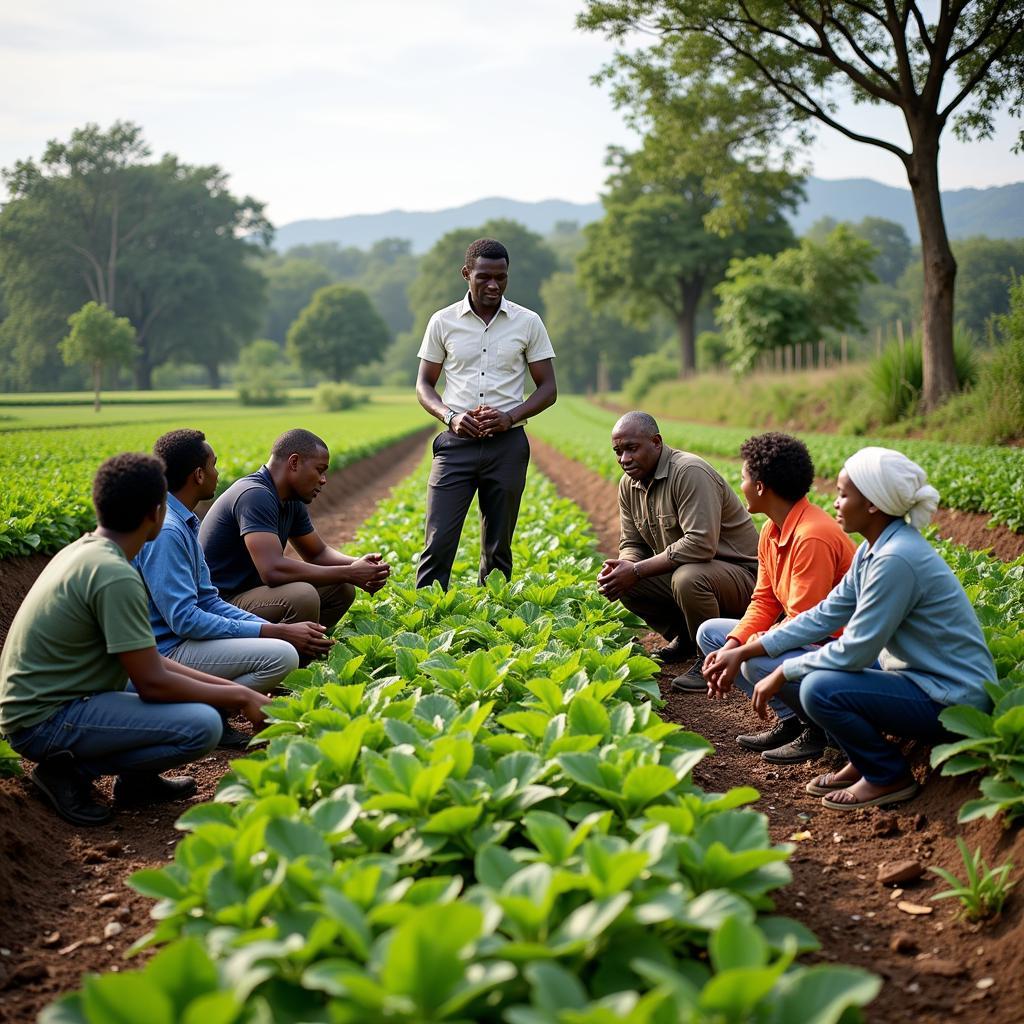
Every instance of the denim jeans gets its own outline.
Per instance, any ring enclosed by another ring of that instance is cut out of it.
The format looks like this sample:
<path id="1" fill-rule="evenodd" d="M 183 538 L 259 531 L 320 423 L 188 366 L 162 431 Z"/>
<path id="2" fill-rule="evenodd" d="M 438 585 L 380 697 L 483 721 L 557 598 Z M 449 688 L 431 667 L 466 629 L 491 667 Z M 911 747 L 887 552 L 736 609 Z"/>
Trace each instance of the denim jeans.
<path id="1" fill-rule="evenodd" d="M 896 745 L 883 737 L 883 732 L 920 740 L 931 744 L 948 740 L 948 735 L 937 718 L 943 708 L 902 673 L 869 669 L 861 672 L 826 670 L 812 671 L 799 682 L 799 694 L 805 714 L 828 733 L 843 750 L 858 772 L 872 784 L 887 785 L 907 779 L 911 768 Z"/>
<path id="2" fill-rule="evenodd" d="M 814 648 L 806 647 L 785 652 L 777 657 L 761 656 L 744 662 L 735 680 L 736 686 L 750 698 L 753 694 L 755 685 L 785 661 Z M 715 618 L 707 620 L 698 628 L 696 640 L 701 653 L 705 656 L 723 647 L 729 634 L 738 624 L 738 619 Z M 794 681 L 786 684 L 781 692 L 768 703 L 781 721 L 796 715 L 802 719 L 807 719 L 800 708 L 799 683 Z"/>
<path id="3" fill-rule="evenodd" d="M 140 772 L 160 772 L 189 762 L 211 751 L 221 739 L 223 724 L 218 710 L 205 704 L 144 702 L 136 693 L 111 691 L 71 700 L 42 722 L 16 732 L 7 738 L 18 754 L 37 763 L 60 752 L 71 751 L 82 771 L 93 776 Z"/>
<path id="4" fill-rule="evenodd" d="M 285 640 L 258 637 L 254 638 L 226 638 L 210 640 L 184 640 L 167 655 L 172 661 L 215 676 L 233 681 L 261 693 L 267 693 L 290 672 L 300 666 L 297 649 Z"/>

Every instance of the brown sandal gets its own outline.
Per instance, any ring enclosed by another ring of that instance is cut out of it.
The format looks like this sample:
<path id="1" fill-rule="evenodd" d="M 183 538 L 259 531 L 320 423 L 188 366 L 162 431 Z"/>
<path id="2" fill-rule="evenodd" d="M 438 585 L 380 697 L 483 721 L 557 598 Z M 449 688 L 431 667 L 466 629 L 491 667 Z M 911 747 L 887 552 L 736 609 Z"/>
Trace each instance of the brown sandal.
<path id="1" fill-rule="evenodd" d="M 916 781 L 912 781 L 905 786 L 897 790 L 882 794 L 877 797 L 863 800 L 835 801 L 824 795 L 822 802 L 824 806 L 834 810 L 851 811 L 866 807 L 885 806 L 911 799 L 917 794 L 920 788 Z"/>
<path id="2" fill-rule="evenodd" d="M 806 784 L 805 791 L 810 794 L 816 796 L 825 796 L 832 792 L 844 789 L 854 784 L 855 780 L 844 782 L 828 781 L 833 779 L 837 773 L 825 773 L 816 777 L 810 782 Z"/>

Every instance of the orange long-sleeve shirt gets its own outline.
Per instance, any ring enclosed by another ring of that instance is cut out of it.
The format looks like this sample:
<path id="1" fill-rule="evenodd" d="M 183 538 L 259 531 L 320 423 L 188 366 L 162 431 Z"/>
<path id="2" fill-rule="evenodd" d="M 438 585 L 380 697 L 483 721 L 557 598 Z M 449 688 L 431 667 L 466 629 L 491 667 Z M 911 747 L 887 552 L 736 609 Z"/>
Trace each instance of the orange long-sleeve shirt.
<path id="1" fill-rule="evenodd" d="M 729 635 L 741 643 L 814 606 L 823 600 L 848 570 L 856 549 L 855 544 L 827 512 L 802 497 L 792 508 L 780 530 L 771 519 L 763 526 L 758 543 L 758 577 L 748 608 L 737 626 Z"/>

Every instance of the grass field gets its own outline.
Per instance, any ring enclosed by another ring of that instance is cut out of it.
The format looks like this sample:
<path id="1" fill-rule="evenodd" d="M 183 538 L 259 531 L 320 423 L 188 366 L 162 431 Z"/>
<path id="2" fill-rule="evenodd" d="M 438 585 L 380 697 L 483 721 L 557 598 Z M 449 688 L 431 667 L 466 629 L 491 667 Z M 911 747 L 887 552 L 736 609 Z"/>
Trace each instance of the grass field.
<path id="1" fill-rule="evenodd" d="M 0 429 L 0 477 L 4 484 L 0 497 L 0 558 L 13 555 L 55 551 L 95 524 L 89 494 L 96 467 L 106 456 L 128 450 L 150 450 L 158 435 L 181 426 L 202 429 L 217 453 L 222 488 L 263 464 L 274 438 L 289 428 L 301 426 L 319 433 L 331 447 L 332 468 L 337 468 L 378 449 L 430 423 L 412 395 L 383 394 L 363 407 L 344 412 L 324 413 L 313 410 L 309 401 L 265 409 L 243 408 L 233 402 L 191 402 L 178 405 L 159 400 L 146 404 L 105 409 L 98 415 L 110 417 L 99 426 L 91 409 L 73 406 L 32 407 L 24 410 L 38 425 L 22 423 L 17 429 Z"/>

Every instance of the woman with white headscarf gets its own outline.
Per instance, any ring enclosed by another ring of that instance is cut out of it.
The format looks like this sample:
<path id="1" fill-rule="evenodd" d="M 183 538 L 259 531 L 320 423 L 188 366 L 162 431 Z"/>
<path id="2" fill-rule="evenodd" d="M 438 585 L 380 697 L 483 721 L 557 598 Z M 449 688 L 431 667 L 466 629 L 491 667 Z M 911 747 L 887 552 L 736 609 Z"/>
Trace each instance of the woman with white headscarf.
<path id="1" fill-rule="evenodd" d="M 990 704 L 983 684 L 996 679 L 995 668 L 975 613 L 961 585 L 934 548 L 919 533 L 935 512 L 939 496 L 920 467 L 898 451 L 871 446 L 848 459 L 837 480 L 836 519 L 846 532 L 864 536 L 847 574 L 821 603 L 752 641 L 751 657 L 798 651 L 756 685 L 752 703 L 763 719 L 770 699 L 775 696 L 800 709 L 841 747 L 850 760 L 840 771 L 818 776 L 805 788 L 837 811 L 893 803 L 913 797 L 918 787 L 899 748 L 884 737 L 888 734 L 933 743 L 945 738 L 938 714 L 947 706 L 965 703 L 985 710 Z M 842 626 L 843 636 L 810 651 L 799 651 L 807 644 L 822 643 Z"/>

